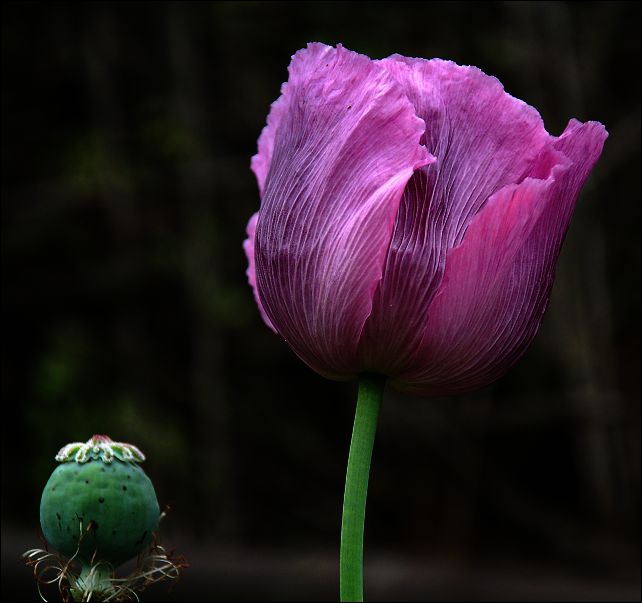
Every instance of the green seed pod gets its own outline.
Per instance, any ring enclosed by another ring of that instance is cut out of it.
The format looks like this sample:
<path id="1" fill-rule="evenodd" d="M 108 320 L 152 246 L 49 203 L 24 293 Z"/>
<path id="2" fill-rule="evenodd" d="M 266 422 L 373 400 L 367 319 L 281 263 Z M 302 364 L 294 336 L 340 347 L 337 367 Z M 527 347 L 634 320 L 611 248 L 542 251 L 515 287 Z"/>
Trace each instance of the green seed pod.
<path id="1" fill-rule="evenodd" d="M 40 508 L 40 523 L 45 538 L 55 551 L 39 548 L 30 549 L 23 554 L 26 564 L 32 568 L 42 599 L 41 585 L 56 585 L 63 601 L 116 601 L 140 600 L 138 594 L 152 584 L 165 580 L 177 580 L 187 564 L 184 558 L 166 550 L 158 538 L 159 521 L 166 515 L 165 510 L 161 515 L 153 485 L 139 465 L 145 458 L 138 448 L 130 444 L 115 442 L 105 435 L 95 435 L 87 443 L 72 443 L 62 448 L 55 458 L 62 464 L 54 470 L 43 491 Z M 116 575 L 118 565 L 138 555 L 135 568 L 126 576 Z"/>
<path id="2" fill-rule="evenodd" d="M 84 564 L 103 562 L 115 567 L 139 554 L 149 544 L 153 534 L 158 528 L 160 510 L 153 485 L 138 463 L 144 460 L 144 455 L 133 445 L 111 441 L 107 436 L 95 435 L 86 443 L 73 443 L 62 448 L 55 459 L 62 463 L 54 470 L 43 491 L 40 508 L 40 521 L 43 534 L 51 546 L 67 557 L 75 557 Z"/>

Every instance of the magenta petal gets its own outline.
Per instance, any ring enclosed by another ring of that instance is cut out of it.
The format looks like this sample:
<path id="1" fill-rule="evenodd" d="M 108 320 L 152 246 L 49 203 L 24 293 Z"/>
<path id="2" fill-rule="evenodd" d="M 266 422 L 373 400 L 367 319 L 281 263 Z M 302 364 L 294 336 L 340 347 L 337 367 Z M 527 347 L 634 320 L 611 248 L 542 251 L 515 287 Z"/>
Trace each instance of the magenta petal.
<path id="1" fill-rule="evenodd" d="M 247 226 L 246 231 L 248 238 L 243 241 L 243 246 L 248 262 L 248 267 L 246 271 L 248 281 L 252 288 L 255 300 L 260 312 L 261 316 L 268 327 L 276 333 L 276 330 L 267 316 L 260 300 L 257 289 L 256 282 L 254 247 L 255 235 L 258 218 L 258 211 L 250 219 Z"/>
<path id="2" fill-rule="evenodd" d="M 358 371 L 357 345 L 365 321 L 371 310 L 373 292 L 380 278 L 400 199 L 412 172 L 432 159 L 418 143 L 425 126 L 393 77 L 380 65 L 360 54 L 319 44 L 311 44 L 295 55 L 289 69 L 289 82 L 282 87 L 283 96 L 273 106 L 274 117 L 264 132 L 253 168 L 264 185 L 255 242 L 257 284 L 261 303 L 273 325 L 300 357 L 321 374 L 344 379 Z"/>
<path id="3" fill-rule="evenodd" d="M 398 81 L 415 107 L 416 114 L 426 122 L 425 145 L 436 158 L 436 162 L 417 171 L 406 188 L 398 214 L 382 280 L 375 296 L 372 313 L 364 330 L 361 352 L 365 365 L 393 375 L 404 368 L 416 351 L 422 336 L 429 306 L 443 278 L 447 252 L 460 243 L 468 225 L 489 197 L 508 184 L 519 182 L 530 168 L 549 137 L 536 110 L 506 93 L 498 80 L 482 73 L 479 69 L 437 59 L 427 60 L 393 56 L 380 62 Z"/>
<path id="4" fill-rule="evenodd" d="M 267 119 L 267 123 L 260 135 L 258 141 L 258 153 L 253 156 L 251 160 L 251 168 L 255 175 L 258 183 L 260 195 L 262 198 L 265 186 L 265 183 L 271 162 L 274 145 L 274 138 L 282 119 L 284 113 L 288 108 L 285 92 L 288 83 L 284 83 L 281 88 L 281 96 L 271 105 L 271 109 Z"/>
<path id="5" fill-rule="evenodd" d="M 607 134 L 602 125 L 594 122 L 582 124 L 572 119 L 562 137 L 551 139 L 535 163 L 528 177 L 519 184 L 505 187 L 493 196 L 471 223 L 461 245 L 448 253 L 443 281 L 430 307 L 422 341 L 412 363 L 393 381 L 397 387 L 426 395 L 436 395 L 468 391 L 484 386 L 499 377 L 523 354 L 535 335 L 547 305 L 553 282 L 556 262 L 579 191 L 600 154 Z"/>

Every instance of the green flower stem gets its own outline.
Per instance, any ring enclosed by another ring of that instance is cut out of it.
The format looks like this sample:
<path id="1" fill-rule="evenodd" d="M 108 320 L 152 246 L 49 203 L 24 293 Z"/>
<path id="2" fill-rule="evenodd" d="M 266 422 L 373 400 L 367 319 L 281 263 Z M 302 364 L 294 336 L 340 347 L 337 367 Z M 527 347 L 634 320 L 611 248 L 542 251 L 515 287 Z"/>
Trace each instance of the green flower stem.
<path id="1" fill-rule="evenodd" d="M 112 574 L 111 568 L 107 563 L 87 564 L 81 561 L 81 569 L 80 574 L 76 580 L 72 582 L 70 590 L 74 601 L 88 601 L 90 596 L 92 600 L 102 601 L 113 591 Z"/>
<path id="2" fill-rule="evenodd" d="M 370 465 L 379 411 L 385 384 L 385 378 L 377 375 L 360 375 L 358 398 L 348 461 L 344 497 L 341 536 L 340 561 L 340 600 L 346 602 L 363 601 L 363 538 L 365 511 Z"/>

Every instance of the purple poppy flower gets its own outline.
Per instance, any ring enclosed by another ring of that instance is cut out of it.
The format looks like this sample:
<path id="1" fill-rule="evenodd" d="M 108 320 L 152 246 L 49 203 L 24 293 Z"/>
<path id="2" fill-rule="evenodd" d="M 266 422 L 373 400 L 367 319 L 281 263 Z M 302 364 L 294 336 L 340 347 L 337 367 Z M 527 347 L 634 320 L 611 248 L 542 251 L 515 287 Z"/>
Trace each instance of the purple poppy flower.
<path id="1" fill-rule="evenodd" d="M 261 210 L 250 219 L 244 246 L 249 260 L 248 276 L 264 321 L 314 370 L 332 379 L 349 379 L 364 371 L 384 374 L 395 388 L 424 395 L 440 395 L 475 390 L 500 377 L 524 352 L 536 334 L 550 296 L 557 260 L 580 189 L 601 153 L 607 133 L 601 123 L 571 121 L 560 137 L 548 135 L 537 110 L 506 93 L 499 81 L 477 69 L 442 60 L 411 59 L 397 55 L 377 61 L 347 50 L 314 43 L 294 55 L 280 98 L 273 104 L 252 162 L 261 194 Z"/>

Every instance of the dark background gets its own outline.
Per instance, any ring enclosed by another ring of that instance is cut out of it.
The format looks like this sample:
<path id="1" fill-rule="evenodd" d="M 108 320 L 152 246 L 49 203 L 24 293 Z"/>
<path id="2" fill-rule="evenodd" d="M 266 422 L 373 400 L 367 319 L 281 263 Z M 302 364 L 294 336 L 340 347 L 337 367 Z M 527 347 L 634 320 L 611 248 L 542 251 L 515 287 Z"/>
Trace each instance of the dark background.
<path id="1" fill-rule="evenodd" d="M 339 529 L 343 486 L 356 386 L 324 380 L 301 363 L 262 323 L 245 278 L 244 227 L 260 202 L 249 161 L 292 54 L 309 41 L 337 42 L 377 59 L 391 54 L 446 58 L 477 66 L 500 79 L 508 91 L 539 109 L 551 134 L 560 134 L 569 118 L 601 120 L 610 132 L 603 155 L 582 192 L 561 257 L 550 309 L 531 351 L 503 380 L 480 392 L 459 398 L 422 400 L 387 392 L 376 442 L 366 525 L 366 596 L 372 600 L 639 600 L 640 406 L 640 83 L 639 2 L 407 2 L 35 3 L 5 3 L 2 8 L 2 596 L 35 601 L 36 587 L 19 553 L 38 544 L 38 501 L 60 446 L 101 433 L 140 445 L 160 500 L 173 506 L 163 530 L 164 541 L 186 555 L 192 565 L 170 597 L 174 600 L 320 600 L 337 598 Z M 146 597 L 167 598 L 166 588 Z"/>

